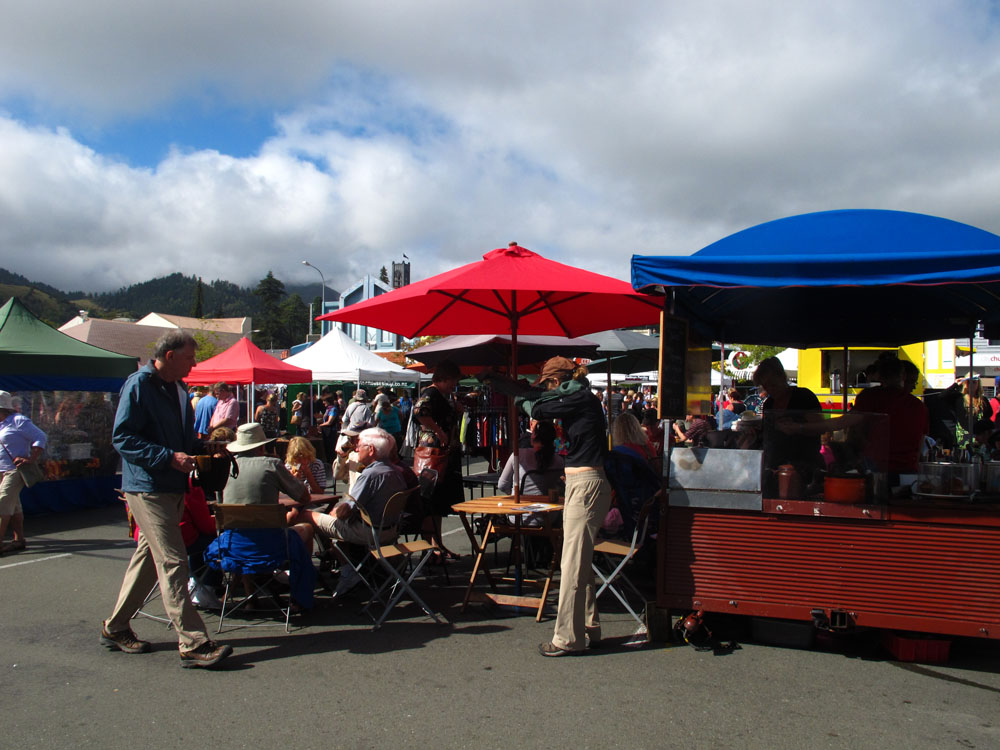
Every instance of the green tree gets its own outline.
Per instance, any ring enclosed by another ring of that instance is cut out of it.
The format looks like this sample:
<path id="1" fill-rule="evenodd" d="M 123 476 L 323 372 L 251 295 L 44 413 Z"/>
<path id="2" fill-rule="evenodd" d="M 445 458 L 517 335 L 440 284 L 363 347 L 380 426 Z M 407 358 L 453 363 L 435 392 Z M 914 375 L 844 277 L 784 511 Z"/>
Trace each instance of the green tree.
<path id="1" fill-rule="evenodd" d="M 312 299 L 313 314 L 314 318 L 318 315 L 322 314 L 322 305 L 323 301 L 321 297 L 317 295 Z M 314 322 L 314 320 L 310 320 L 309 327 L 309 333 L 317 332 L 321 332 L 322 330 L 321 324 Z"/>
<path id="2" fill-rule="evenodd" d="M 310 322 L 309 318 L 308 307 L 297 294 L 291 294 L 279 305 L 278 312 L 280 321 L 281 335 L 275 337 L 276 344 L 283 348 L 302 342 L 309 329 Z"/>
<path id="3" fill-rule="evenodd" d="M 730 353 L 736 351 L 746 352 L 748 356 L 747 368 L 754 367 L 768 357 L 775 356 L 782 351 L 784 351 L 785 347 L 762 345 L 753 345 L 727 344 L 726 348 L 727 360 Z M 713 362 L 712 368 L 721 372 L 721 363 Z M 730 369 L 727 365 L 726 372 L 731 373 Z"/>
<path id="4" fill-rule="evenodd" d="M 195 300 L 192 309 L 191 315 L 196 318 L 202 318 L 204 313 L 203 311 L 204 305 L 204 290 L 201 277 L 198 277 L 195 292 Z"/>
<path id="5" fill-rule="evenodd" d="M 206 330 L 200 330 L 198 331 L 193 331 L 192 335 L 197 345 L 196 354 L 197 361 L 201 362 L 223 352 L 227 348 L 220 343 L 217 332 Z"/>
<path id="6" fill-rule="evenodd" d="M 774 356 L 783 351 L 787 347 L 762 345 L 733 345 L 731 349 L 747 352 L 750 358 L 750 362 L 754 365 L 758 364 L 766 358 Z"/>
<path id="7" fill-rule="evenodd" d="M 274 277 L 272 271 L 269 270 L 265 278 L 259 282 L 253 293 L 261 302 L 261 311 L 260 324 L 256 341 L 262 347 L 264 342 L 270 343 L 272 341 L 281 346 L 280 342 L 284 337 L 283 327 L 279 305 L 286 295 L 283 283 Z"/>
<path id="8" fill-rule="evenodd" d="M 379 281 L 389 285 L 390 281 L 388 273 L 387 268 L 383 265 L 380 270 L 379 275 Z"/>

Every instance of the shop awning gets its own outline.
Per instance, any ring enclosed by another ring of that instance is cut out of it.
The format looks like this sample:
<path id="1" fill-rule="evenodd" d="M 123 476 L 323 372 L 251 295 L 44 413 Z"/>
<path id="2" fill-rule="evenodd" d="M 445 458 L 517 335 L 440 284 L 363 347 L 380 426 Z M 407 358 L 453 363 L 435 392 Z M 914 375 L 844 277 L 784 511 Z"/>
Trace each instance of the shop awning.
<path id="1" fill-rule="evenodd" d="M 0 388 L 10 391 L 39 390 L 119 391 L 127 376 L 137 369 L 137 358 L 111 352 L 77 340 L 52 328 L 37 318 L 17 298 L 11 298 L 0 309 Z"/>
<path id="2" fill-rule="evenodd" d="M 952 220 L 907 212 L 857 209 L 806 214 L 769 222 L 735 233 L 689 256 L 632 256 L 632 284 L 637 291 L 652 292 L 661 286 L 674 296 L 676 314 L 688 319 L 694 331 L 706 339 L 791 346 L 852 345 L 892 346 L 919 341 L 969 337 L 977 320 L 985 322 L 987 337 L 1000 337 L 1000 236 Z"/>

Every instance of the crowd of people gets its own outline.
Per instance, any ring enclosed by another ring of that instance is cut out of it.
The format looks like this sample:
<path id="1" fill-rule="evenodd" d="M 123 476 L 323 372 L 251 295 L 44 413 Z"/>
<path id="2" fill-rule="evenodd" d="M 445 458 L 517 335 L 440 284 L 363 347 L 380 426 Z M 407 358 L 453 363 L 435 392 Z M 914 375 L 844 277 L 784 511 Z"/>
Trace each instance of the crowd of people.
<path id="1" fill-rule="evenodd" d="M 297 395 L 288 427 L 305 434 L 292 436 L 282 457 L 275 455 L 277 400 L 267 393 L 252 414 L 256 421 L 240 424 L 231 387 L 222 383 L 195 399 L 189 398 L 182 381 L 194 362 L 195 341 L 182 332 L 170 332 L 159 341 L 152 361 L 125 382 L 115 420 L 113 441 L 123 460 L 123 495 L 134 523 L 136 548 L 110 616 L 101 625 L 101 641 L 106 647 L 129 653 L 146 653 L 151 645 L 134 634 L 129 623 L 155 582 L 159 583 L 165 609 L 177 635 L 181 661 L 184 667 L 212 667 L 227 658 L 233 649 L 211 640 L 197 607 L 217 608 L 220 582 L 211 562 L 223 543 L 230 554 L 246 543 L 258 553 L 272 545 L 290 550 L 289 592 L 291 607 L 310 608 L 316 579 L 314 552 L 324 556 L 334 542 L 368 544 L 371 532 L 361 515 L 377 526 L 388 499 L 401 490 L 420 487 L 419 500 L 406 505 L 407 524 L 436 543 L 440 563 L 459 556 L 444 547 L 440 522 L 464 497 L 458 429 L 463 409 L 456 393 L 460 372 L 452 362 L 442 363 L 414 403 L 381 390 L 372 402 L 360 388 L 345 405 L 340 393 L 321 394 L 325 409 L 315 409 L 304 392 Z M 604 472 L 609 454 L 606 411 L 586 380 L 586 370 L 563 357 L 548 361 L 534 387 L 518 393 L 520 405 L 532 424 L 517 483 L 541 495 L 553 490 L 564 496 L 561 597 L 552 640 L 538 647 L 544 657 L 576 653 L 600 643 L 601 634 L 591 567 L 592 550 L 612 507 L 612 486 Z M 287 529 L 264 529 L 253 539 L 213 538 L 205 518 L 206 496 L 215 493 L 200 486 L 195 457 L 207 455 L 236 464 L 215 500 L 225 504 L 286 504 Z M 615 419 L 615 449 L 650 461 L 658 450 L 630 408 Z M 317 507 L 316 496 L 326 501 L 329 483 L 324 462 L 318 459 L 309 428 L 334 432 L 333 472 L 349 483 L 343 498 Z M 411 409 L 416 432 L 413 462 L 400 458 L 406 409 Z M 334 601 L 359 582 L 354 567 L 341 560 Z M 243 576 L 247 595 L 254 590 L 254 575 Z M 557 452 L 557 423 L 563 436 L 564 456 Z M 625 508 L 625 515 L 634 522 L 633 508 Z M 512 382 L 505 386 L 520 391 L 522 385 Z"/>
<path id="2" fill-rule="evenodd" d="M 221 536 L 215 539 L 206 519 L 206 480 L 196 468 L 196 456 L 234 464 L 230 477 L 223 476 L 221 493 L 208 489 L 222 504 L 277 504 L 281 495 L 289 498 L 286 530 L 268 529 L 250 539 L 227 540 L 227 551 L 238 554 L 242 542 L 260 555 L 271 547 L 289 550 L 292 607 L 310 607 L 317 574 L 312 562 L 316 539 L 361 541 L 359 507 L 376 519 L 392 491 L 417 483 L 414 474 L 399 463 L 404 408 L 409 408 L 408 394 L 401 398 L 388 389 L 380 391 L 373 411 L 362 388 L 345 404 L 341 392 L 322 392 L 320 406 L 307 402 L 307 393 L 298 393 L 287 428 L 292 432 L 282 458 L 273 452 L 282 427 L 278 394 L 265 392 L 243 425 L 234 388 L 224 382 L 190 395 L 183 381 L 195 363 L 196 340 L 183 331 L 170 331 L 157 342 L 152 360 L 127 380 L 121 392 L 113 430 L 114 447 L 122 457 L 122 491 L 134 529 L 136 547 L 111 614 L 101 625 L 101 642 L 108 648 L 132 654 L 149 652 L 151 644 L 136 637 L 129 623 L 157 582 L 166 614 L 177 636 L 181 663 L 184 667 L 213 667 L 232 654 L 232 647 L 213 642 L 195 605 L 217 609 L 220 578 L 209 570 L 216 564 Z M 326 468 L 310 438 L 327 436 L 334 437 L 331 453 L 354 470 L 348 494 L 325 512 L 309 505 L 310 498 L 327 492 Z M 35 434 L 19 416 L 8 431 L 4 419 L 0 432 L 23 462 L 36 460 L 45 444 L 43 434 Z M 15 529 L 15 544 L 22 543 L 21 517 L 12 506 L 9 522 Z M 254 592 L 254 576 L 246 574 L 242 581 L 248 595 Z M 342 591 L 353 585 L 349 575 L 344 577 Z M 8 504 L 0 505 L 6 528 Z"/>
<path id="3" fill-rule="evenodd" d="M 210 639 L 198 608 L 218 609 L 222 578 L 212 564 L 221 543 L 210 518 L 209 501 L 247 505 L 287 504 L 287 528 L 241 541 L 257 550 L 272 545 L 290 550 L 290 606 L 310 608 L 316 581 L 315 555 L 328 556 L 335 542 L 368 545 L 371 532 L 362 515 L 377 526 L 392 495 L 419 486 L 418 500 L 406 506 L 406 524 L 435 543 L 438 564 L 459 557 L 444 545 L 441 522 L 463 498 L 460 428 L 463 406 L 457 394 L 460 371 L 453 362 L 439 363 L 428 386 L 411 402 L 408 391 L 356 389 L 347 400 L 343 392 L 324 388 L 315 402 L 306 391 L 296 392 L 286 424 L 280 392 L 261 391 L 242 415 L 234 388 L 225 382 L 189 394 L 182 381 L 195 363 L 196 341 L 183 331 L 171 331 L 158 340 L 152 361 L 126 380 L 114 419 L 111 441 L 122 460 L 122 487 L 136 544 L 116 601 L 100 630 L 103 645 L 130 654 L 148 652 L 151 644 L 136 637 L 129 623 L 156 583 L 174 630 L 183 667 L 212 667 L 227 658 L 233 650 Z M 650 393 L 613 387 L 606 393 L 589 385 L 586 368 L 560 356 L 546 361 L 533 385 L 489 372 L 480 377 L 496 391 L 513 398 L 528 427 L 498 478 L 500 492 L 563 497 L 560 598 L 553 635 L 537 649 L 546 658 L 575 654 L 600 645 L 601 633 L 591 561 L 600 536 L 632 537 L 643 508 L 659 490 L 664 444 L 763 449 L 763 472 L 792 466 L 804 486 L 836 460 L 828 439 L 833 432 L 859 435 L 858 454 L 869 465 L 894 476 L 913 473 L 929 445 L 975 447 L 990 455 L 1000 403 L 984 397 L 978 380 L 961 380 L 924 402 L 910 394 L 916 382 L 909 362 L 885 355 L 870 370 L 875 384 L 859 393 L 849 414 L 826 420 L 812 391 L 791 384 L 777 358 L 764 359 L 753 374 L 754 395 L 734 387 L 721 392 L 715 414 L 691 414 L 662 431 Z M 46 435 L 16 410 L 10 394 L 0 391 L 0 538 L 12 531 L 13 541 L 0 547 L 0 555 L 25 548 L 23 513 L 18 499 L 31 464 L 37 464 L 46 446 Z M 354 567 L 342 560 L 333 600 L 349 592 L 360 580 Z M 348 490 L 339 501 L 326 494 L 339 480 Z M 243 576 L 247 595 L 254 590 L 254 575 Z M 222 465 L 222 474 L 210 479 L 212 465 Z M 403 458 L 404 444 L 413 450 L 413 458 Z M 195 457 L 219 459 L 200 465 Z M 888 445 L 887 454 L 868 449 Z M 274 451 L 282 434 L 284 451 Z"/>

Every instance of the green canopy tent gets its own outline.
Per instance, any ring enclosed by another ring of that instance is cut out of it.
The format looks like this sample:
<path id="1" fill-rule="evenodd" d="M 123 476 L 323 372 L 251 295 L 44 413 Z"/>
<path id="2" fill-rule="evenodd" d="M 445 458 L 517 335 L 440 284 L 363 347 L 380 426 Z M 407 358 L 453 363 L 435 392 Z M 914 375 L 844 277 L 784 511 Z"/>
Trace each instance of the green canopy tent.
<path id="1" fill-rule="evenodd" d="M 52 328 L 40 320 L 16 298 L 11 298 L 0 310 L 0 389 L 11 391 L 54 390 L 91 391 L 119 391 L 127 376 L 137 369 L 137 358 L 108 351 L 77 340 Z"/>
<path id="2" fill-rule="evenodd" d="M 48 434 L 49 440 L 44 463 L 47 480 L 22 491 L 21 499 L 25 514 L 69 510 L 116 502 L 115 487 L 120 485 L 116 470 L 118 460 L 110 441 L 110 431 L 114 413 L 114 401 L 104 396 L 106 392 L 118 393 L 127 376 L 137 369 L 137 358 L 108 351 L 77 340 L 54 329 L 37 318 L 15 297 L 0 307 L 0 389 L 10 391 L 20 400 L 20 410 Z M 61 397 L 54 392 L 72 392 Z M 78 392 L 94 392 L 89 396 Z"/>

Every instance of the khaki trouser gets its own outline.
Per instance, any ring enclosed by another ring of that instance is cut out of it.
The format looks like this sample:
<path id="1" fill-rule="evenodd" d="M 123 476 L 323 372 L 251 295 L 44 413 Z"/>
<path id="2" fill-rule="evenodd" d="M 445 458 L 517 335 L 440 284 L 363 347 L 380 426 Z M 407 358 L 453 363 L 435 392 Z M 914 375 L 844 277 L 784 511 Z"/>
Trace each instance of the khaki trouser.
<path id="1" fill-rule="evenodd" d="M 558 609 L 552 643 L 559 648 L 569 650 L 581 650 L 585 648 L 585 636 L 588 631 L 596 638 L 600 638 L 600 623 L 595 600 L 595 589 L 592 562 L 596 536 L 610 508 L 611 490 L 603 470 L 566 473 L 565 507 L 563 513 L 563 542 L 561 559 Z"/>
<path id="2" fill-rule="evenodd" d="M 130 561 L 113 614 L 106 624 L 107 631 L 114 633 L 130 629 L 130 621 L 154 585 L 158 580 L 165 612 L 177 633 L 180 651 L 191 651 L 209 640 L 203 620 L 191 602 L 187 588 L 189 575 L 187 554 L 179 524 L 183 514 L 184 498 L 183 493 L 126 493 L 126 499 L 140 532 L 137 547 Z"/>
<path id="3" fill-rule="evenodd" d="M 20 501 L 20 494 L 25 485 L 21 475 L 16 469 L 6 472 L 0 472 L 0 516 L 11 516 L 23 513 Z"/>

